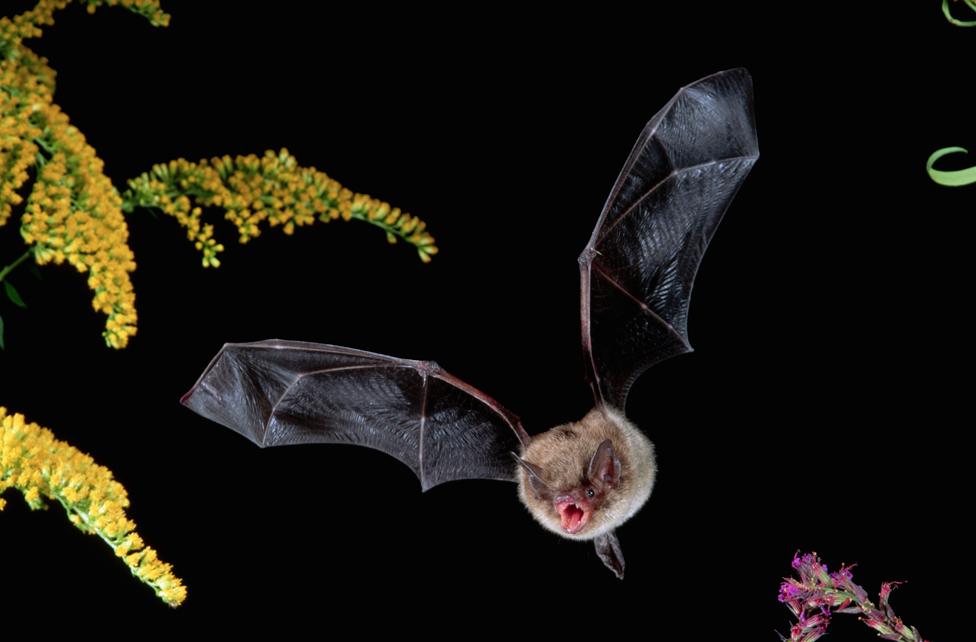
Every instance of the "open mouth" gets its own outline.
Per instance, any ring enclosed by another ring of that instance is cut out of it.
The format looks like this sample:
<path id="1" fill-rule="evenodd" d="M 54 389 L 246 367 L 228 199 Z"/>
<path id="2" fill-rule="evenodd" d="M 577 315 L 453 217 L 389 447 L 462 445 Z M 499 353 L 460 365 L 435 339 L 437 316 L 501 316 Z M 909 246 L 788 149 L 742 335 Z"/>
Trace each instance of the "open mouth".
<path id="1" fill-rule="evenodd" d="M 589 517 L 589 512 L 586 507 L 572 501 L 565 501 L 557 504 L 557 509 L 561 519 L 561 525 L 564 531 L 571 534 L 577 533 L 587 524 Z"/>

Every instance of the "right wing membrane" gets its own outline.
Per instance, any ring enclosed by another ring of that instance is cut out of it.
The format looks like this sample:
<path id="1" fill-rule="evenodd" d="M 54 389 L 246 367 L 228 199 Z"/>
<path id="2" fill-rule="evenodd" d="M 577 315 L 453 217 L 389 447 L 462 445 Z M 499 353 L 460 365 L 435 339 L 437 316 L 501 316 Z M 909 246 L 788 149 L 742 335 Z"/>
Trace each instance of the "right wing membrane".
<path id="1" fill-rule="evenodd" d="M 199 414 L 238 432 L 261 446 L 319 443 L 353 444 L 373 448 L 393 456 L 411 468 L 421 481 L 423 491 L 450 480 L 476 478 L 514 480 L 514 463 L 510 454 L 529 440 L 517 417 L 486 395 L 445 372 L 433 362 L 412 361 L 331 345 L 272 340 L 252 343 L 225 345 L 181 402 Z"/>

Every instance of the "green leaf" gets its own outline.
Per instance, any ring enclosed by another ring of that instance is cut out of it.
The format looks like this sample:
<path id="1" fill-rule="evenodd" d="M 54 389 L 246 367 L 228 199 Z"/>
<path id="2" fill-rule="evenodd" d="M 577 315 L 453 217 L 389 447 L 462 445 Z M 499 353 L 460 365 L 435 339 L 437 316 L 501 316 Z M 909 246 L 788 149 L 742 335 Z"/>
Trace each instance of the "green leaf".
<path id="1" fill-rule="evenodd" d="M 23 300 L 16 289 L 9 280 L 4 281 L 4 286 L 7 297 L 16 305 L 22 308 L 26 308 L 27 307 Z"/>
<path id="2" fill-rule="evenodd" d="M 4 339 L 3 334 L 4 328 L 2 316 L 0 316 L 0 349 L 5 349 Z"/>

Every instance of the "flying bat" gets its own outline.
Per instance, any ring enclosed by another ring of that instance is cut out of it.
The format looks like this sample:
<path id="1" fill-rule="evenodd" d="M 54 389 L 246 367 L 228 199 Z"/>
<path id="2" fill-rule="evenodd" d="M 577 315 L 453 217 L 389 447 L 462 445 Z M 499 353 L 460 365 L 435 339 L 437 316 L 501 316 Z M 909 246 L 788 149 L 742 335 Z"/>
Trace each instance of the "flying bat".
<path id="1" fill-rule="evenodd" d="M 687 332 L 688 301 L 699 263 L 724 213 L 758 157 L 751 77 L 743 68 L 710 75 L 681 89 L 645 126 L 612 189 L 590 239 L 580 257 L 582 346 L 586 373 L 596 404 L 584 418 L 530 437 L 515 415 L 485 393 L 449 374 L 432 361 L 414 361 L 332 345 L 276 340 L 224 345 L 182 401 L 190 409 L 244 435 L 262 447 L 323 442 L 370 446 L 394 457 L 415 471 L 423 490 L 457 479 L 497 479 L 517 482 L 520 501 L 543 527 L 565 538 L 593 541 L 599 558 L 621 579 L 625 563 L 615 531 L 644 505 L 652 491 L 657 467 L 652 443 L 624 414 L 628 392 L 635 379 L 651 365 L 691 350 Z"/>

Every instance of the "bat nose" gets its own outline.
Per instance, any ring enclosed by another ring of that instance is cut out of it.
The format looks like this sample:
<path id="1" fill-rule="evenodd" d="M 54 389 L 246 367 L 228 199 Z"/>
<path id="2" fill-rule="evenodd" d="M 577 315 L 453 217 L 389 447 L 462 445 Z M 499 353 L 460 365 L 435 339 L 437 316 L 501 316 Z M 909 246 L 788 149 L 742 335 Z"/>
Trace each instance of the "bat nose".
<path id="1" fill-rule="evenodd" d="M 574 504 L 581 507 L 585 507 L 588 503 L 588 502 L 580 491 L 571 491 L 568 493 L 562 493 L 553 498 L 553 505 L 558 508 L 565 505 Z"/>

